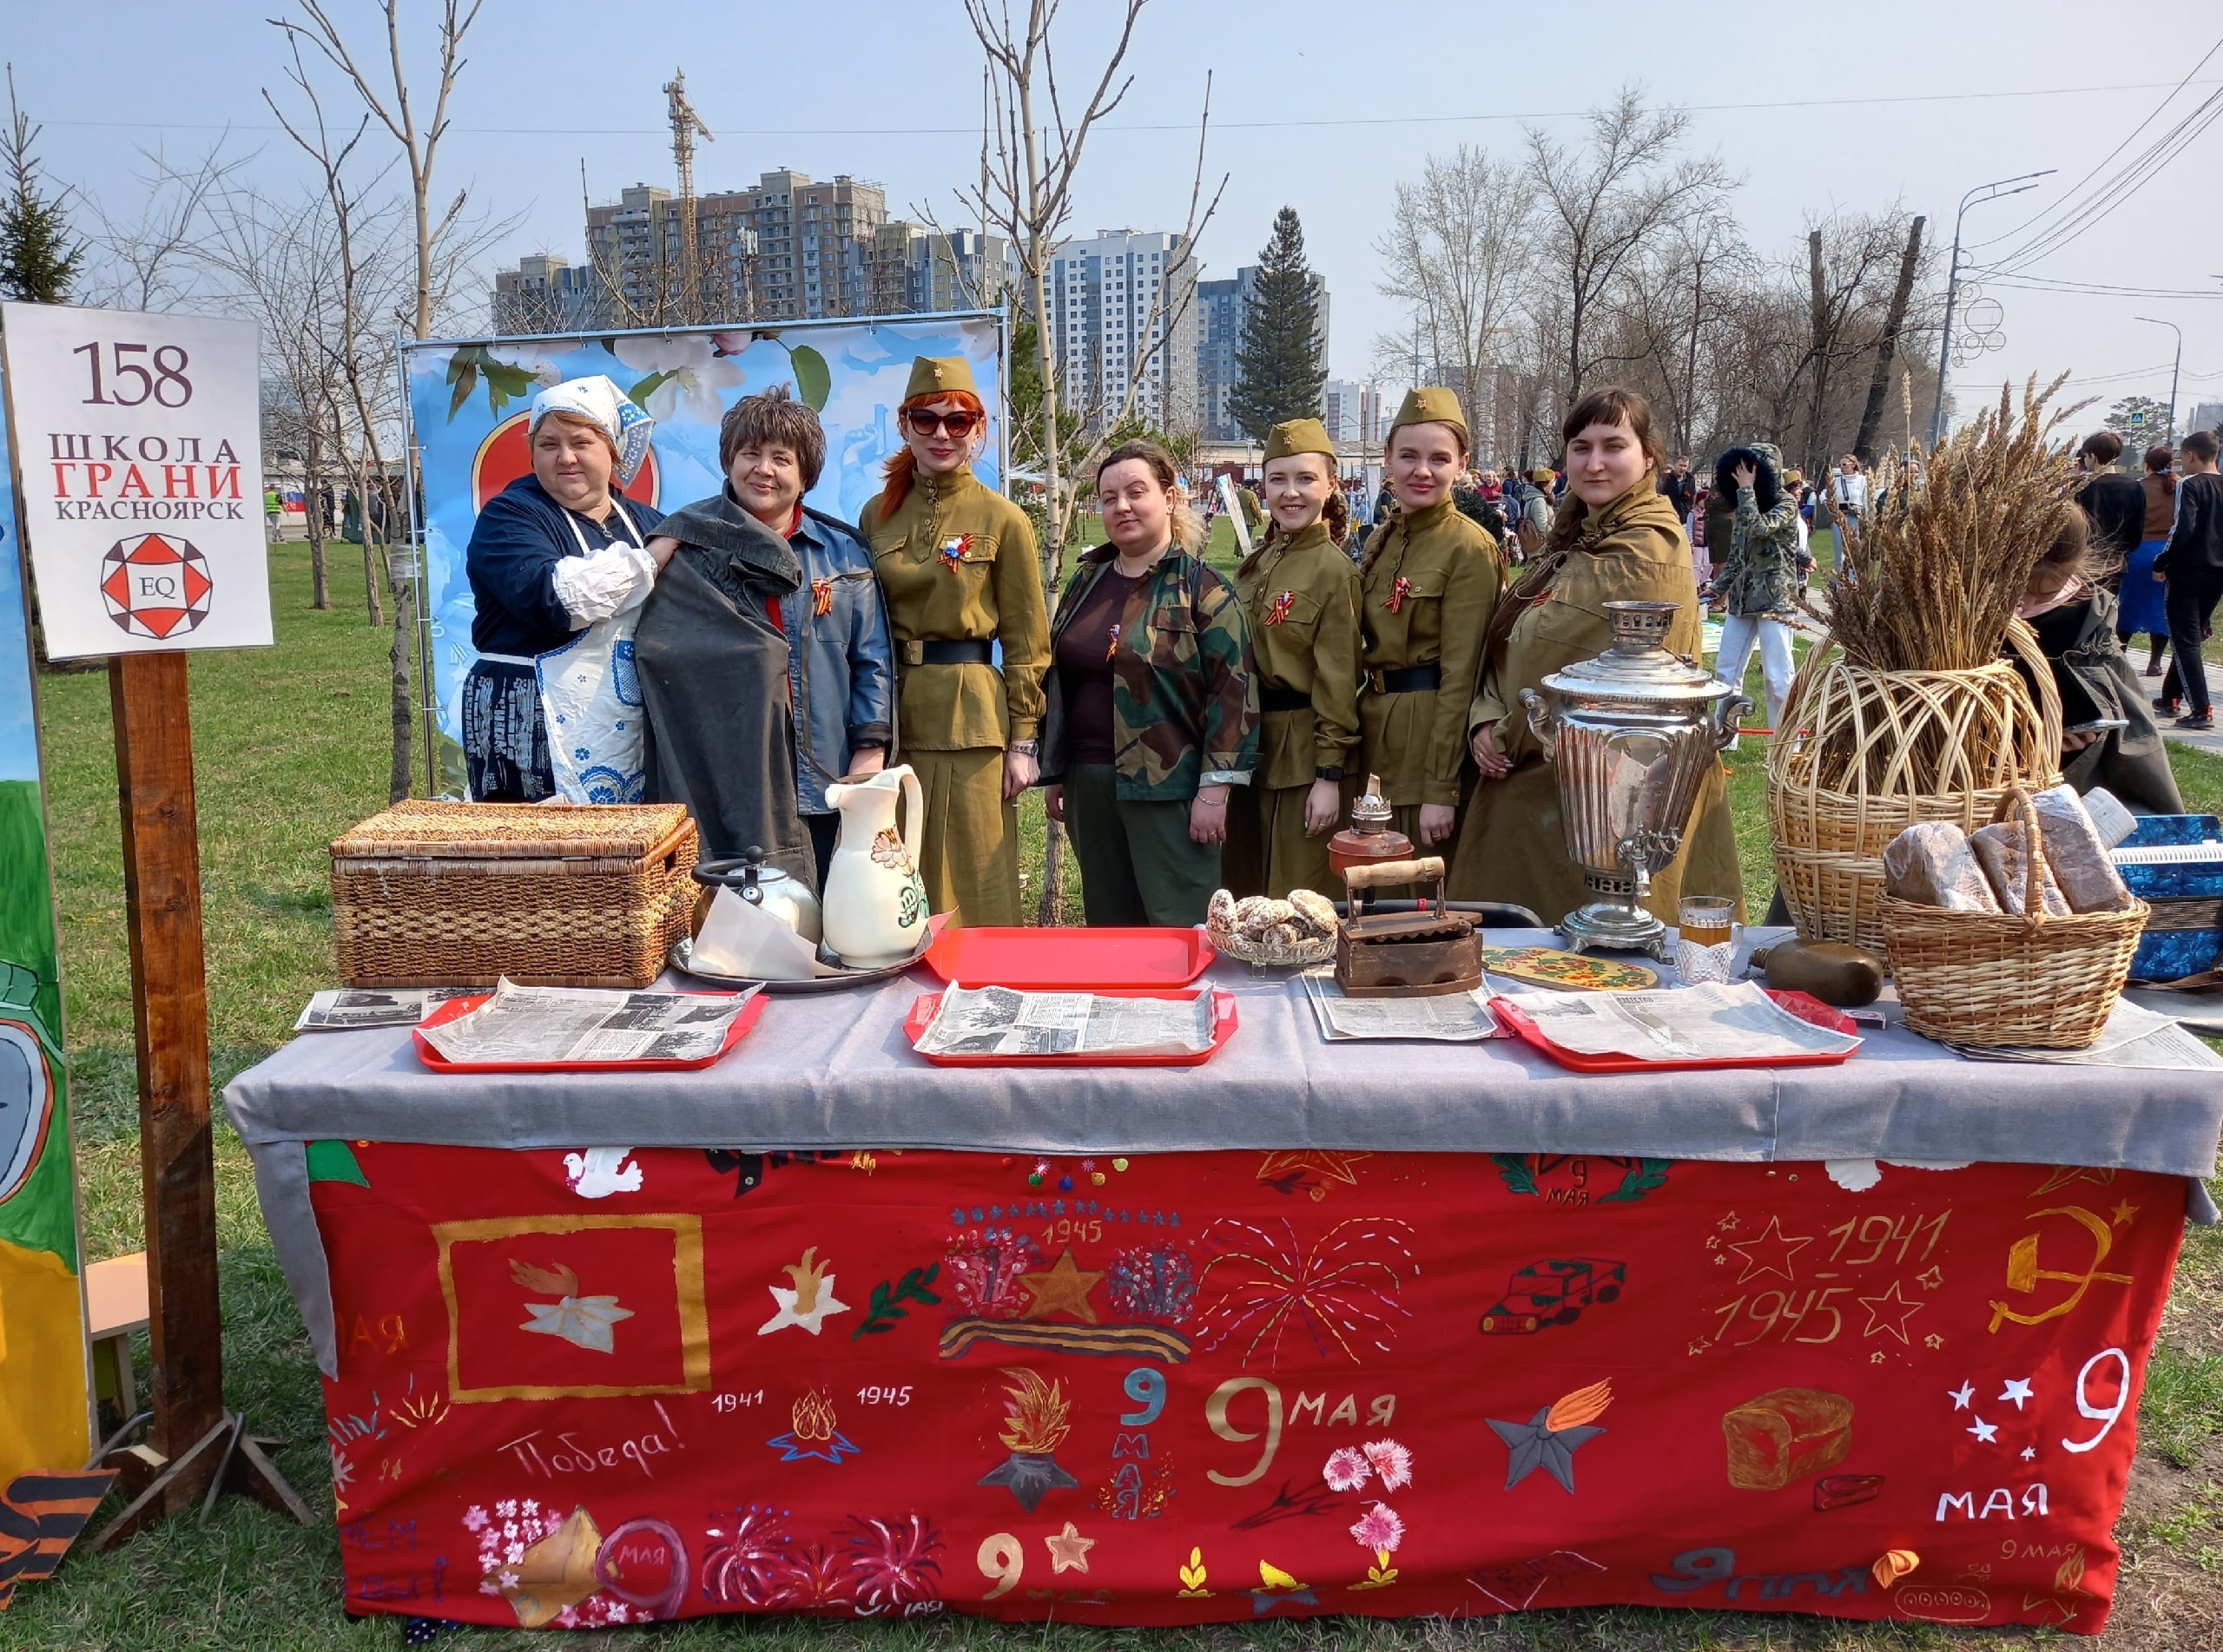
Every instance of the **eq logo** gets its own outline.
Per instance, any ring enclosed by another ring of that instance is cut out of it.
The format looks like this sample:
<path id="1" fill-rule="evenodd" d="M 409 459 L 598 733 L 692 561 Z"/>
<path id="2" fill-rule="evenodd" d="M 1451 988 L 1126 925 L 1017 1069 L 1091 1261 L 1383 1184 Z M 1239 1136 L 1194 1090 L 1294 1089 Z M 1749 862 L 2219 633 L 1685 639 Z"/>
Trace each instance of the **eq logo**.
<path id="1" fill-rule="evenodd" d="M 195 629 L 207 616 L 213 587 L 204 555 L 189 542 L 174 535 L 150 533 L 118 541 L 103 556 L 100 587 L 109 615 L 122 629 L 134 636 L 163 639 Z"/>

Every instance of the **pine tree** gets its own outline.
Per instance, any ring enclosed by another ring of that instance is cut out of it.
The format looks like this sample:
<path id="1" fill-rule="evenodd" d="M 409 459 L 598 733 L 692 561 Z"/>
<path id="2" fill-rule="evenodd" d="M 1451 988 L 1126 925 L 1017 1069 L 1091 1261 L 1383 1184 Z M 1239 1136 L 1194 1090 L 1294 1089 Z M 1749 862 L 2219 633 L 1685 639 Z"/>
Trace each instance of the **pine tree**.
<path id="1" fill-rule="evenodd" d="M 1321 417 L 1327 372 L 1322 348 L 1319 293 L 1305 257 L 1301 224 L 1294 208 L 1285 206 L 1277 213 L 1270 240 L 1263 251 L 1237 349 L 1237 378 L 1228 401 L 1231 417 L 1250 439 L 1263 443 L 1274 425 L 1296 418 Z"/>
<path id="2" fill-rule="evenodd" d="M 0 294 L 20 300 L 60 305 L 69 299 L 85 249 L 71 236 L 62 196 L 49 200 L 42 192 L 38 165 L 32 150 L 39 132 L 16 104 L 11 65 L 8 76 L 10 106 L 10 126 L 1 139 L 7 175 L 0 199 Z"/>

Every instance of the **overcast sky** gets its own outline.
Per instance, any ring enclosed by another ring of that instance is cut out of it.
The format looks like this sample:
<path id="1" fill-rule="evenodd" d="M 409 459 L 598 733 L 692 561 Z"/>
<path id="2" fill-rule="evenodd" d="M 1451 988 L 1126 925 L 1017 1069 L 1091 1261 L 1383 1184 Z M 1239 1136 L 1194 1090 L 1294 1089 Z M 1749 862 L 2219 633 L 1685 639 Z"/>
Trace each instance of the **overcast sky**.
<path id="1" fill-rule="evenodd" d="M 1332 372 L 1367 376 L 1374 337 L 1402 319 L 1373 285 L 1394 182 L 1462 141 L 1513 153 L 1525 120 L 1571 137 L 1578 113 L 1630 80 L 1693 110 L 1692 146 L 1718 152 L 1740 180 L 1736 207 L 1755 246 L 1770 257 L 1798 255 L 1805 214 L 1906 203 L 1943 240 L 1964 190 L 2005 175 L 2058 168 L 2042 190 L 1970 211 L 1969 240 L 2003 234 L 2057 203 L 2138 127 L 2223 34 L 2223 15 L 2171 8 L 2136 32 L 2056 0 L 1878 0 L 1824 12 L 1773 4 L 1385 7 L 1299 0 L 1153 0 L 1140 24 L 1130 99 L 1087 155 L 1073 229 L 1177 227 L 1186 205 L 1197 112 L 1208 69 L 1217 75 L 1210 170 L 1231 175 L 1201 253 L 1210 275 L 1255 260 L 1278 206 L 1295 205 L 1333 296 Z M 581 257 L 580 161 L 597 201 L 632 181 L 671 182 L 661 83 L 683 64 L 693 100 L 716 135 L 697 159 L 699 189 L 742 187 L 778 165 L 881 181 L 893 213 L 930 201 L 948 214 L 953 184 L 978 168 L 979 55 L 957 0 L 767 5 L 757 0 L 669 0 L 656 8 L 485 0 L 440 159 L 440 186 L 524 219 L 505 256 L 545 250 Z M 273 177 L 293 168 L 259 92 L 281 83 L 280 0 L 10 6 L 4 47 L 51 172 L 128 217 L 142 145 L 196 152 L 226 125 Z M 2223 128 L 2217 124 L 2135 195 L 2028 272 L 2055 280 L 2182 291 L 2200 297 L 1989 290 L 2004 306 L 2004 349 L 1959 375 L 1963 401 L 2007 376 L 2071 369 L 2088 393 L 2167 395 L 2173 337 L 2134 315 L 2175 320 L 2184 328 L 2184 403 L 2223 396 Z M 1111 0 L 1068 0 L 1067 75 L 1079 79 Z M 2109 171 L 2223 82 L 2220 52 Z M 370 0 L 329 0 L 373 44 Z M 405 0 L 405 22 L 425 30 L 435 0 Z"/>

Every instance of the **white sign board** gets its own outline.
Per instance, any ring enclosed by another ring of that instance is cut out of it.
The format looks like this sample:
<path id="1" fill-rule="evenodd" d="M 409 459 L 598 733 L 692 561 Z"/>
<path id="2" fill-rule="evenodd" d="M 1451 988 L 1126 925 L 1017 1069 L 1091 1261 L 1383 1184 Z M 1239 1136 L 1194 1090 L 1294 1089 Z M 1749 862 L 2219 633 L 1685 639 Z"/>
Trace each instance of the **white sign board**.
<path id="1" fill-rule="evenodd" d="M 48 654 L 56 658 L 158 650 L 268 645 L 272 639 L 260 429 L 258 329 L 251 321 L 6 302 L 0 309 L 9 418 L 23 504 L 20 523 L 33 563 Z"/>

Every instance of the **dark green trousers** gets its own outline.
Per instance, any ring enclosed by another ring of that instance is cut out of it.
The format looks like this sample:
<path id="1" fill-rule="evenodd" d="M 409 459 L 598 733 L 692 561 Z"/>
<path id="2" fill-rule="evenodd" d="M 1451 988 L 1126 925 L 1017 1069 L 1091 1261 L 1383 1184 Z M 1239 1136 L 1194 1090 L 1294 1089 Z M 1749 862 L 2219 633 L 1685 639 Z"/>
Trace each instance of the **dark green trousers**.
<path id="1" fill-rule="evenodd" d="M 1064 779 L 1065 822 L 1081 874 L 1087 921 L 1092 927 L 1189 926 L 1204 924 L 1210 896 L 1221 884 L 1220 846 L 1195 843 L 1189 835 L 1189 801 L 1122 801 L 1116 796 L 1116 771 L 1111 765 L 1076 765 Z"/>

